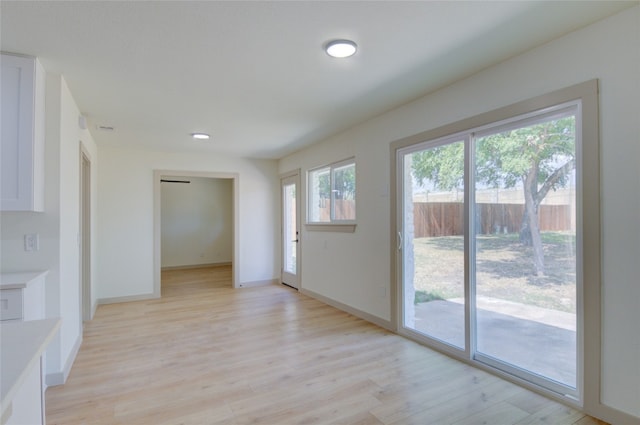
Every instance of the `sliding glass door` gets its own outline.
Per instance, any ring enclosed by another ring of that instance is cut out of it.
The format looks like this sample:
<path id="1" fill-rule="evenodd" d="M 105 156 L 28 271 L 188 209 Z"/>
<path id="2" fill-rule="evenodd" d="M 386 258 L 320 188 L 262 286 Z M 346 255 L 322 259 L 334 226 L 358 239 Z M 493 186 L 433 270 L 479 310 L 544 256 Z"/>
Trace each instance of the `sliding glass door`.
<path id="1" fill-rule="evenodd" d="M 464 156 L 465 140 L 453 137 L 431 144 L 418 146 L 415 151 L 411 150 L 403 155 L 403 177 L 402 232 L 399 239 L 403 242 L 403 327 L 456 349 L 465 350 L 465 284 L 464 235 Z"/>
<path id="2" fill-rule="evenodd" d="M 401 332 L 444 351 L 503 371 L 565 396 L 576 397 L 579 379 L 578 366 L 579 254 L 580 236 L 576 231 L 580 210 L 576 194 L 579 146 L 576 130 L 579 103 L 569 103 L 460 133 L 418 143 L 397 150 L 398 247 L 400 260 L 401 302 Z"/>
<path id="3" fill-rule="evenodd" d="M 564 394 L 576 389 L 576 278 L 577 264 L 576 247 L 575 112 L 571 109 L 475 133 L 473 168 L 475 181 L 473 195 L 473 253 L 476 353 L 477 359 L 517 375 L 523 375 L 534 381 L 546 380 L 546 386 Z"/>

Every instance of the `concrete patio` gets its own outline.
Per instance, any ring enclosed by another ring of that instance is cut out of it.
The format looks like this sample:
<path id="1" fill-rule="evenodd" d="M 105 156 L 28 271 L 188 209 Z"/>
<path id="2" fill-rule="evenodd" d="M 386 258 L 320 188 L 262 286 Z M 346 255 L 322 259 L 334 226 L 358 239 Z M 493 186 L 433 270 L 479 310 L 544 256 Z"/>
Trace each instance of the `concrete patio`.
<path id="1" fill-rule="evenodd" d="M 576 319 L 574 314 L 568 313 L 486 297 L 477 297 L 477 348 L 478 352 L 495 358 L 572 387 L 576 387 Z M 415 306 L 415 329 L 426 334 L 458 347 L 464 347 L 464 305 L 462 299 L 427 301 Z"/>

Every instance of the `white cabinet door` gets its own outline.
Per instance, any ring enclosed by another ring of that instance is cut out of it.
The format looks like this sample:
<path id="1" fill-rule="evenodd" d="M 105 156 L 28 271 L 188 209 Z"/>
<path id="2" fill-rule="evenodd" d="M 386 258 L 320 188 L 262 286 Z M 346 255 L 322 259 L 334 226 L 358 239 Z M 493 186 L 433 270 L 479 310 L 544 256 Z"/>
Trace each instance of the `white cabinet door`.
<path id="1" fill-rule="evenodd" d="M 29 279 L 26 284 L 15 287 L 0 289 L 0 321 L 11 320 L 36 320 L 45 318 L 45 279 L 46 273 L 38 272 L 37 276 Z M 12 274 L 5 274 L 2 276 L 9 276 Z"/>
<path id="2" fill-rule="evenodd" d="M 36 58 L 2 54 L 0 60 L 1 70 L 0 74 L 1 84 L 1 150 L 0 154 L 1 166 L 1 196 L 0 211 L 43 211 L 44 203 L 44 107 L 45 73 Z"/>
<path id="3" fill-rule="evenodd" d="M 23 289 L 7 289 L 5 290 L 0 290 L 0 320 L 23 320 Z"/>
<path id="4" fill-rule="evenodd" d="M 44 414 L 44 403 L 41 368 L 40 362 L 34 367 L 32 367 L 22 385 L 14 396 L 12 403 L 12 412 L 5 425 L 40 425 L 45 423 Z"/>

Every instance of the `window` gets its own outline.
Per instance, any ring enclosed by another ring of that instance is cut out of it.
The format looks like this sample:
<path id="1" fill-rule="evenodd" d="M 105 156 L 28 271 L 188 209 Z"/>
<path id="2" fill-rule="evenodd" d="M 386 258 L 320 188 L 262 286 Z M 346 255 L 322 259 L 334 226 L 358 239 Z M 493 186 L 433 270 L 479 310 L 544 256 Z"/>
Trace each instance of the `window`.
<path id="1" fill-rule="evenodd" d="M 308 224 L 320 224 L 353 223 L 355 219 L 355 210 L 356 206 L 355 199 L 356 182 L 355 177 L 355 160 L 352 158 L 308 171 L 308 199 L 309 203 L 308 214 Z"/>

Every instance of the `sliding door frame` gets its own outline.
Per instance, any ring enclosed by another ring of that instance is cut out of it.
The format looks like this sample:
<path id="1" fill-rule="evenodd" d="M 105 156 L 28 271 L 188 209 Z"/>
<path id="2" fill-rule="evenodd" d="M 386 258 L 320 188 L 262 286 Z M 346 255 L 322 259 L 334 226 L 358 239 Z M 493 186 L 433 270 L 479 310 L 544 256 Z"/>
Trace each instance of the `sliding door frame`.
<path id="1" fill-rule="evenodd" d="M 397 320 L 397 333 L 420 342 L 428 338 L 428 345 L 448 354 L 457 357 L 462 355 L 466 358 L 470 358 L 473 338 L 470 338 L 474 331 L 470 317 L 471 306 L 475 304 L 471 298 L 472 285 L 464 285 L 464 347 L 460 348 L 412 329 L 405 327 L 405 319 L 403 302 L 405 298 L 404 287 L 404 252 L 407 241 L 404 236 L 405 204 L 403 197 L 405 193 L 403 164 L 406 155 L 459 142 L 464 142 L 464 156 L 465 160 L 464 167 L 464 188 L 469 184 L 469 167 L 468 152 L 471 139 L 467 133 L 461 132 L 430 140 L 425 140 L 396 149 L 393 156 L 396 163 L 396 217 L 395 236 L 397 240 L 397 248 L 395 254 L 397 265 L 397 307 L 398 311 Z M 472 276 L 469 268 L 470 263 L 468 255 L 469 242 L 468 238 L 464 238 L 464 283 Z M 469 205 L 468 201 L 470 190 L 464 190 L 463 228 L 467 229 L 470 224 L 468 219 L 469 215 Z"/>
<path id="2" fill-rule="evenodd" d="M 581 269 L 576 272 L 582 275 L 583 283 L 582 295 L 578 294 L 578 330 L 577 399 L 565 396 L 518 377 L 493 368 L 472 358 L 473 327 L 467 324 L 465 355 L 461 355 L 437 344 L 429 346 L 480 368 L 566 404 L 579 408 L 592 415 L 600 417 L 628 419 L 628 415 L 601 403 L 601 316 L 600 205 L 598 80 L 592 80 L 540 96 L 392 142 L 390 146 L 390 174 L 392 191 L 390 195 L 391 276 L 393 288 L 392 316 L 397 332 L 424 343 L 403 330 L 402 315 L 402 252 L 397 249 L 400 243 L 398 231 L 402 230 L 402 216 L 398 206 L 403 193 L 402 182 L 398 175 L 399 171 L 398 155 L 402 150 L 429 140 L 434 140 L 548 108 L 573 101 L 581 101 L 581 117 L 576 120 L 576 136 L 581 139 L 581 168 L 589 171 L 582 175 L 577 184 L 577 198 L 581 205 L 577 216 L 578 232 L 582 233 L 582 243 L 577 248 L 582 259 Z M 468 300 L 465 306 L 467 321 L 473 316 L 471 300 L 474 294 L 464 293 Z M 468 209 L 472 198 L 470 185 L 465 192 L 465 221 L 469 214 Z M 466 162 L 464 171 L 470 176 L 471 161 Z M 467 253 L 473 246 L 464 246 Z M 466 238 L 465 244 L 473 243 Z M 465 152 L 469 158 L 472 152 Z M 473 183 L 465 180 L 465 185 Z"/>

